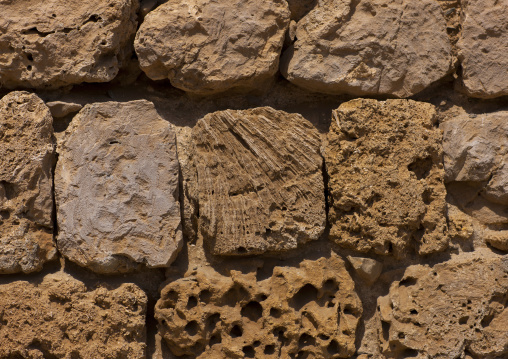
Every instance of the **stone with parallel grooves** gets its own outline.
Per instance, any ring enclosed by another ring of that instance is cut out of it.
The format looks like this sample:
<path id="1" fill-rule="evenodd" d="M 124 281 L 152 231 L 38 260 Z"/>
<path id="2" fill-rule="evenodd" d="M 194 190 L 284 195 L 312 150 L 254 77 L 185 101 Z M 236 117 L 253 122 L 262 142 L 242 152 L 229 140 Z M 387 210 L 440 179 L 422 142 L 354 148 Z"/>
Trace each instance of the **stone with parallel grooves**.
<path id="1" fill-rule="evenodd" d="M 199 231 L 214 254 L 229 255 L 244 255 L 274 251 L 283 251 L 295 248 L 301 243 L 317 239 L 323 233 L 326 219 L 322 170 L 323 161 L 320 152 L 320 134 L 302 115 L 288 113 L 265 107 L 240 111 L 223 111 L 210 114 L 199 120 L 192 133 L 195 153 L 193 159 L 197 172 L 197 189 L 194 195 L 198 202 L 199 210 Z"/>
<path id="2" fill-rule="evenodd" d="M 143 263 L 150 267 L 166 267 L 174 260 L 181 247 L 182 237 L 178 189 L 179 167 L 177 158 L 175 133 L 173 127 L 159 116 L 151 102 L 140 100 L 124 103 L 113 102 L 99 103 L 85 106 L 76 116 L 58 144 L 59 157 L 55 175 L 55 186 L 59 231 L 56 243 L 62 254 L 71 260 L 100 273 L 111 273 L 128 271 Z"/>

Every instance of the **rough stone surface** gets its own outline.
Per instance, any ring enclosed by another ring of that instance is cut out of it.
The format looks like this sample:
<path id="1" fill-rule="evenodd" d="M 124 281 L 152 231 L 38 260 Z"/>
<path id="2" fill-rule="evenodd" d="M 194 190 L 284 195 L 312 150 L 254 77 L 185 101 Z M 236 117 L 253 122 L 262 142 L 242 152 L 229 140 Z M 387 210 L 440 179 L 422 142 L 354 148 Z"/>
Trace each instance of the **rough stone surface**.
<path id="1" fill-rule="evenodd" d="M 439 6 L 435 0 L 321 0 L 317 6 L 298 22 L 295 43 L 285 52 L 281 62 L 281 71 L 286 78 L 295 84 L 314 91 L 336 94 L 341 93 L 356 95 L 393 95 L 399 97 L 407 97 L 419 92 L 452 71 L 453 67 L 452 49 L 446 30 L 446 24 Z"/>
<path id="2" fill-rule="evenodd" d="M 169 79 L 173 86 L 193 93 L 210 94 L 237 87 L 252 88 L 269 79 L 277 72 L 279 60 L 285 33 L 289 23 L 289 10 L 285 0 L 230 0 L 224 1 L 202 0 L 177 0 L 165 3 L 147 15 L 136 36 L 135 47 L 142 69 L 150 78 L 156 80 Z"/>
<path id="3" fill-rule="evenodd" d="M 52 212 L 53 208 L 52 185 L 52 168 L 54 161 L 54 152 L 52 118 L 49 110 L 38 96 L 24 92 L 13 92 L 0 99 L 0 262 L 0 273 L 31 272 L 41 269 L 43 264 L 55 256 L 56 252 L 53 240 L 53 231 Z"/>
<path id="4" fill-rule="evenodd" d="M 60 101 L 53 101 L 51 102 L 47 102 L 46 104 L 50 110 L 51 114 L 54 118 L 61 118 L 66 116 L 70 114 L 79 112 L 79 110 L 81 110 L 83 106 L 80 104 L 76 103 L 72 103 Z"/>
<path id="5" fill-rule="evenodd" d="M 231 255 L 241 255 L 262 253 L 268 251 L 283 251 L 295 248 L 301 243 L 318 239 L 324 230 L 326 218 L 322 166 L 323 161 L 320 152 L 320 136 L 316 129 L 300 115 L 288 113 L 266 107 L 240 111 L 222 111 L 207 115 L 193 127 L 192 137 L 195 148 L 194 161 L 197 172 L 197 194 L 199 209 L 199 231 L 214 254 Z"/>
<path id="6" fill-rule="evenodd" d="M 478 220 L 485 226 L 483 236 L 486 241 L 495 247 L 502 250 L 508 250 L 508 111 L 498 111 L 491 113 L 475 115 L 461 114 L 445 122 L 441 126 L 444 132 L 443 137 L 445 176 L 448 192 L 454 202 L 462 211 Z"/>
<path id="7" fill-rule="evenodd" d="M 141 263 L 151 267 L 166 267 L 173 261 L 181 247 L 182 236 L 180 222 L 180 207 L 178 197 L 178 165 L 175 134 L 172 125 L 160 118 L 151 102 L 141 100 L 124 103 L 110 102 L 85 106 L 74 119 L 58 144 L 59 156 L 55 176 L 55 186 L 59 231 L 57 242 L 59 250 L 72 261 L 98 272 L 109 273 L 129 270 Z"/>
<path id="8" fill-rule="evenodd" d="M 113 289 L 104 285 L 90 289 L 82 282 L 62 272 L 46 275 L 40 284 L 34 284 L 26 280 L 0 285 L 0 358 L 122 358 L 137 359 L 145 358 L 145 318 L 147 299 L 143 291 L 133 284 L 123 284 Z"/>
<path id="9" fill-rule="evenodd" d="M 393 254 L 398 258 L 406 256 L 414 250 L 421 255 L 444 250 L 448 244 L 443 162 L 442 137 L 440 130 L 434 127 L 436 113 L 433 105 L 409 100 L 395 100 L 379 101 L 367 99 L 358 99 L 344 103 L 333 112 L 325 158 L 329 181 L 329 203 L 330 239 L 343 246 L 362 252 L 373 252 L 379 254 Z"/>
<path id="10" fill-rule="evenodd" d="M 462 65 L 462 77 L 464 86 L 468 95 L 483 98 L 490 98 L 508 95 L 508 51 L 508 8 L 508 2 L 504 0 L 462 0 L 463 19 L 462 24 L 462 35 L 458 43 L 459 51 L 459 59 Z"/>
<path id="11" fill-rule="evenodd" d="M 272 276 L 256 281 L 256 271 L 245 274 L 233 270 L 227 275 L 221 275 L 209 267 L 199 267 L 190 275 L 169 284 L 162 290 L 161 299 L 157 302 L 155 313 L 161 334 L 174 354 L 203 358 L 287 358 L 294 357 L 331 358 L 349 358 L 355 351 L 356 328 L 362 313 L 362 305 L 354 289 L 354 283 L 345 268 L 344 262 L 336 256 L 313 261 L 305 260 L 297 267 L 275 267 Z"/>
<path id="12" fill-rule="evenodd" d="M 436 265 L 432 268 L 420 265 L 409 267 L 401 281 L 393 283 L 388 295 L 379 299 L 378 304 L 380 321 L 379 338 L 382 351 L 385 358 L 406 358 L 410 357 L 425 358 L 483 358 L 487 359 L 504 358 L 508 356 L 508 272 L 508 257 L 493 257 L 491 252 L 484 253 L 468 253 L 443 263 Z"/>
<path id="13" fill-rule="evenodd" d="M 127 56 L 132 48 L 128 43 L 132 40 L 136 29 L 136 13 L 138 6 L 138 0 L 117 0 L 105 2 L 101 0 L 79 1 L 65 1 L 51 0 L 42 2 L 38 0 L 17 1 L 13 0 L 0 1 L 0 85 L 9 88 L 21 87 L 38 88 L 52 88 L 84 82 L 110 82 L 117 74 L 123 58 Z"/>

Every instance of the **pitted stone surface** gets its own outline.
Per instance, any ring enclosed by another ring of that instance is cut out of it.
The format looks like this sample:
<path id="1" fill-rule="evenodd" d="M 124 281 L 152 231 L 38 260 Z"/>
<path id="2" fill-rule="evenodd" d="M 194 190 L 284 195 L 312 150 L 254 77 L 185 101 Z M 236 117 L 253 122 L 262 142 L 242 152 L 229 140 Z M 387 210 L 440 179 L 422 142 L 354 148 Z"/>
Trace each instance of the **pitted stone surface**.
<path id="1" fill-rule="evenodd" d="M 493 257 L 491 252 L 467 253 L 432 267 L 419 265 L 409 267 L 401 281 L 393 283 L 388 295 L 378 300 L 378 314 L 381 321 L 379 329 L 379 340 L 384 357 L 400 359 L 409 357 L 424 358 L 504 358 L 508 356 L 508 262 L 506 257 Z"/>
<path id="2" fill-rule="evenodd" d="M 58 144 L 59 158 L 56 169 L 55 180 L 59 233 L 57 239 L 58 249 L 69 259 L 97 272 L 108 273 L 127 271 L 142 263 L 150 267 L 166 267 L 173 261 L 180 249 L 182 239 L 178 193 L 178 164 L 175 135 L 172 125 L 160 118 L 151 102 L 140 100 L 126 103 L 110 102 L 87 105 L 76 116 Z"/>
<path id="3" fill-rule="evenodd" d="M 444 250 L 448 244 L 443 162 L 442 135 L 435 126 L 436 114 L 433 105 L 409 100 L 395 100 L 379 101 L 367 99 L 357 99 L 342 104 L 333 114 L 325 155 L 326 166 L 329 179 L 329 205 L 330 239 L 343 246 L 362 252 L 373 252 L 379 254 L 392 254 L 401 259 L 414 251 L 422 255 Z"/>
<path id="4" fill-rule="evenodd" d="M 40 270 L 45 262 L 53 258 L 57 252 L 53 240 L 53 231 L 52 212 L 53 208 L 52 185 L 52 167 L 54 163 L 54 152 L 52 118 L 49 110 L 40 98 L 27 92 L 12 92 L 0 99 L 0 273 L 31 272 Z"/>
<path id="5" fill-rule="evenodd" d="M 123 59 L 130 55 L 132 47 L 129 43 L 133 38 L 137 24 L 136 15 L 138 0 L 114 0 L 110 1 L 94 0 L 83 1 L 33 0 L 18 1 L 14 0 L 5 0 L 0 2 L 0 85 L 9 88 L 23 87 L 34 88 L 52 88 L 85 82 L 110 82 L 117 74 Z"/>
<path id="6" fill-rule="evenodd" d="M 462 77 L 466 92 L 471 96 L 483 98 L 490 98 L 508 95 L 508 20 L 508 2 L 504 0 L 461 0 L 463 13 L 462 34 L 458 43 L 460 60 L 462 65 Z"/>
<path id="7" fill-rule="evenodd" d="M 256 271 L 245 274 L 233 270 L 227 275 L 221 275 L 210 267 L 201 266 L 187 276 L 169 284 L 163 289 L 155 310 L 155 315 L 159 323 L 160 332 L 174 354 L 203 358 L 283 358 L 302 357 L 325 358 L 347 358 L 354 354 L 356 331 L 362 312 L 362 305 L 354 289 L 354 283 L 345 268 L 344 262 L 333 254 L 331 258 L 323 258 L 313 261 L 305 260 L 297 267 L 275 267 L 272 276 L 262 280 L 256 280 Z"/>
<path id="8" fill-rule="evenodd" d="M 244 255 L 261 253 L 269 251 L 283 251 L 296 248 L 300 243 L 318 239 L 324 230 L 326 219 L 319 132 L 300 115 L 288 113 L 265 107 L 241 111 L 223 111 L 210 114 L 198 121 L 192 133 L 195 150 L 194 161 L 197 172 L 197 188 L 194 196 L 198 198 L 199 214 L 199 231 L 214 254 L 229 255 Z"/>
<path id="9" fill-rule="evenodd" d="M 133 284 L 123 284 L 113 289 L 105 285 L 99 285 L 94 288 L 87 288 L 84 283 L 63 272 L 59 272 L 45 276 L 40 284 L 34 284 L 25 280 L 0 285 L 0 358 L 115 358 L 138 359 L 145 358 L 145 320 L 147 300 L 146 296 L 140 288 Z"/>
<path id="10" fill-rule="evenodd" d="M 153 80 L 169 79 L 173 86 L 192 93 L 209 94 L 223 91 L 233 88 L 255 88 L 265 81 L 271 79 L 278 70 L 279 58 L 286 30 L 289 23 L 289 10 L 285 0 L 177 0 L 165 3 L 147 15 L 136 36 L 135 47 L 142 70 Z"/>
<path id="11" fill-rule="evenodd" d="M 451 72 L 453 68 L 452 48 L 446 30 L 446 24 L 438 3 L 433 0 L 322 0 L 304 17 L 297 24 L 295 43 L 285 52 L 281 61 L 281 73 L 290 81 L 299 86 L 315 91 L 334 94 L 345 93 L 355 95 L 393 95 L 399 97 L 407 97 L 419 92 Z"/>

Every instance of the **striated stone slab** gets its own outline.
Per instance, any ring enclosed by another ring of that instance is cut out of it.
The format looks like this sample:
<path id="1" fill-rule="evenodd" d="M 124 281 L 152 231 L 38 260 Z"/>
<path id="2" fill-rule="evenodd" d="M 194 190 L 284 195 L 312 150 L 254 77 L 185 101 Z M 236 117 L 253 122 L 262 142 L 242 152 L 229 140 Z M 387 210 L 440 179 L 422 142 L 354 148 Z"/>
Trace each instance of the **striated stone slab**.
<path id="1" fill-rule="evenodd" d="M 399 97 L 408 97 L 421 91 L 453 70 L 452 48 L 446 30 L 446 24 L 438 3 L 433 0 L 358 0 L 327 0 L 318 2 L 317 6 L 298 22 L 296 32 L 296 42 L 284 53 L 281 63 L 281 72 L 290 81 L 299 86 L 315 91 L 334 94 L 371 95 L 391 95 Z"/>
<path id="2" fill-rule="evenodd" d="M 320 135 L 311 123 L 298 114 L 290 114 L 267 107 L 242 111 L 223 111 L 210 114 L 198 121 L 191 134 L 195 147 L 194 162 L 197 173 L 197 187 L 195 195 L 199 208 L 199 232 L 214 254 L 227 255 L 246 255 L 274 251 L 283 251 L 295 248 L 301 243 L 318 239 L 324 230 L 326 218 L 322 166 L 323 162 L 320 152 Z"/>
<path id="3" fill-rule="evenodd" d="M 395 100 L 379 101 L 368 99 L 358 99 L 344 103 L 333 112 L 325 158 L 329 181 L 329 205 L 330 239 L 342 246 L 361 252 L 372 252 L 378 254 L 392 254 L 401 259 L 413 251 L 423 255 L 444 250 L 448 245 L 444 178 L 442 140 L 441 132 L 434 125 L 436 121 L 436 111 L 432 105 L 409 100 Z"/>
<path id="4" fill-rule="evenodd" d="M 136 32 L 138 0 L 118 0 L 112 1 L 92 0 L 88 1 L 28 0 L 22 1 L 6 0 L 0 2 L 0 85 L 9 88 L 23 87 L 34 88 L 52 88 L 85 82 L 110 82 L 117 74 L 122 61 L 129 55 L 133 47 L 128 45 Z"/>
<path id="5" fill-rule="evenodd" d="M 462 65 L 462 79 L 467 95 L 483 98 L 491 98 L 508 95 L 508 51 L 508 29 L 507 25 L 508 11 L 508 2 L 495 0 L 461 0 L 462 12 L 462 30 L 461 37 L 458 42 L 459 52 L 459 59 Z"/>
<path id="6" fill-rule="evenodd" d="M 0 285 L 0 358 L 119 358 L 138 359 L 145 358 L 146 341 L 145 322 L 147 299 L 145 293 L 134 284 L 123 284 L 115 288 L 111 288 L 105 285 L 100 285 L 94 288 L 87 288 L 84 283 L 62 272 L 45 275 L 40 285 L 25 280 Z"/>
<path id="7" fill-rule="evenodd" d="M 382 353 L 387 357 L 397 359 L 412 357 L 431 358 L 504 358 L 508 356 L 508 276 L 508 261 L 506 257 L 493 257 L 491 252 L 467 253 L 433 267 L 419 265 L 409 267 L 401 281 L 393 283 L 388 295 L 378 299 L 378 314 L 380 318 L 379 338 Z"/>
<path id="8" fill-rule="evenodd" d="M 113 102 L 99 103 L 85 106 L 76 116 L 58 144 L 59 156 L 55 176 L 55 186 L 59 232 L 57 239 L 58 248 L 64 256 L 81 265 L 101 273 L 127 272 L 142 263 L 149 267 L 166 267 L 174 260 L 181 247 L 182 240 L 178 186 L 179 167 L 176 151 L 175 133 L 173 127 L 158 115 L 152 103 L 145 100 L 123 103 Z"/>
<path id="9" fill-rule="evenodd" d="M 155 313 L 161 335 L 175 355 L 187 355 L 197 358 L 282 358 L 302 357 L 323 358 L 346 358 L 354 355 L 356 331 L 363 309 L 358 296 L 354 290 L 354 283 L 345 268 L 344 262 L 333 254 L 331 258 L 321 258 L 314 261 L 304 260 L 299 267 L 274 267 L 272 276 L 262 280 L 256 280 L 256 272 L 250 272 L 246 274 L 233 270 L 227 275 L 221 275 L 210 267 L 200 267 L 185 277 L 169 284 L 162 290 L 161 297 L 156 306 Z"/>
<path id="10" fill-rule="evenodd" d="M 232 88 L 254 88 L 274 76 L 278 69 L 279 58 L 290 15 L 286 0 L 228 0 L 224 1 L 202 0 L 177 0 L 165 3 L 147 15 L 136 36 L 135 45 L 141 68 L 153 80 L 169 79 L 173 86 L 192 93 L 205 94 L 217 93 Z"/>
<path id="11" fill-rule="evenodd" d="M 53 240 L 53 230 L 52 213 L 53 209 L 52 184 L 52 167 L 54 163 L 54 152 L 52 118 L 49 110 L 40 98 L 27 92 L 12 92 L 0 99 L 0 262 L 0 273 L 33 272 L 41 269 L 45 262 L 54 258 L 56 250 Z"/>

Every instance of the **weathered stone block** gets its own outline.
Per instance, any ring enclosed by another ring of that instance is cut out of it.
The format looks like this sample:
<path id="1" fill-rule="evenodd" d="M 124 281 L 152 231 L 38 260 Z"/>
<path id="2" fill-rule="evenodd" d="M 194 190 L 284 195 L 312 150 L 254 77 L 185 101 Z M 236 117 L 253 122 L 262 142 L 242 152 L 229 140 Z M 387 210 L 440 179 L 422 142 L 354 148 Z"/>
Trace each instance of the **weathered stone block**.
<path id="1" fill-rule="evenodd" d="M 85 82 L 110 82 L 118 73 L 122 60 L 131 54 L 132 47 L 129 43 L 133 37 L 137 27 L 136 13 L 138 6 L 138 0 L 117 0 L 111 1 L 93 0 L 83 1 L 33 0 L 17 1 L 6 0 L 0 2 L 0 85 L 9 88 L 23 87 L 34 88 L 52 88 Z"/>
<path id="2" fill-rule="evenodd" d="M 340 245 L 362 252 L 373 252 L 377 254 L 392 254 L 399 258 L 403 257 L 414 251 L 422 255 L 444 250 L 448 244 L 444 179 L 442 140 L 441 132 L 435 127 L 436 113 L 432 105 L 409 100 L 395 100 L 379 101 L 367 99 L 358 99 L 344 103 L 333 112 L 325 158 L 329 181 L 329 204 L 330 238 Z"/>
<path id="3" fill-rule="evenodd" d="M 228 0 L 224 1 L 200 0 L 177 0 L 165 3 L 147 15 L 136 36 L 135 47 L 141 67 L 148 77 L 155 80 L 169 79 L 173 86 L 192 93 L 205 94 L 217 93 L 232 88 L 256 88 L 264 81 L 273 77 L 278 70 L 279 58 L 286 30 L 289 23 L 289 10 L 285 0 Z"/>
<path id="4" fill-rule="evenodd" d="M 53 240 L 53 225 L 52 214 L 53 208 L 52 177 L 52 167 L 54 163 L 54 151 L 52 118 L 49 110 L 40 98 L 27 92 L 13 92 L 0 99 L 0 273 L 31 272 L 40 270 L 43 264 L 55 256 L 56 250 Z"/>
<path id="5" fill-rule="evenodd" d="M 271 251 L 284 251 L 295 248 L 301 243 L 318 239 L 324 230 L 326 220 L 322 168 L 323 161 L 320 152 L 320 135 L 312 125 L 300 115 L 287 113 L 267 107 L 241 111 L 223 111 L 210 114 L 198 121 L 191 134 L 195 151 L 193 159 L 197 174 L 196 198 L 199 208 L 199 231 L 214 254 L 229 255 L 242 255 L 255 254 Z"/>
<path id="6" fill-rule="evenodd" d="M 175 258 L 181 247 L 182 238 L 178 186 L 179 167 L 176 151 L 175 133 L 173 127 L 158 115 L 152 103 L 144 100 L 125 103 L 110 102 L 87 105 L 74 118 L 58 145 L 59 155 L 55 176 L 55 186 L 59 232 L 57 239 L 58 248 L 64 256 L 81 265 L 101 273 L 111 273 L 131 270 L 142 263 L 149 267 L 167 267 Z"/>

